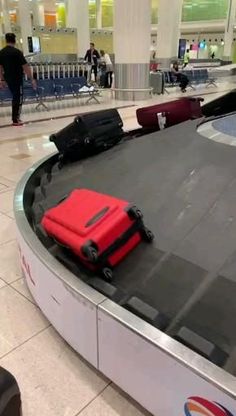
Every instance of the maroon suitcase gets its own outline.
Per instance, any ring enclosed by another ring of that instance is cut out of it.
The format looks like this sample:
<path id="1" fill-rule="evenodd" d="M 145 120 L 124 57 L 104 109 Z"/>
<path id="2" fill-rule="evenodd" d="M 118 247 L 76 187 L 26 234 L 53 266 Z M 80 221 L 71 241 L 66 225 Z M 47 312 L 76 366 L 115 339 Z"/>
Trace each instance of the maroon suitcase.
<path id="1" fill-rule="evenodd" d="M 199 97 L 195 98 L 191 97 L 189 98 L 185 97 L 180 99 L 165 103 L 159 104 L 153 106 L 141 108 L 137 109 L 137 118 L 138 122 L 142 127 L 147 128 L 158 130 L 175 125 L 188 120 L 195 119 L 202 117 L 201 102 L 205 100 Z"/>

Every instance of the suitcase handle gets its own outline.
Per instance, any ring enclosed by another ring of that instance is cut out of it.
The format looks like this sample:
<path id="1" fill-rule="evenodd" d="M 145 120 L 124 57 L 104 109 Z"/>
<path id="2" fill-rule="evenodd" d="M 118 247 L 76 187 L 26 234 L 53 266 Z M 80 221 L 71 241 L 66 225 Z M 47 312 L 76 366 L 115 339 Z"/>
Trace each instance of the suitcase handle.
<path id="1" fill-rule="evenodd" d="M 59 204 L 60 204 L 66 200 L 68 196 L 69 195 L 66 195 L 60 199 L 58 203 Z"/>
<path id="2" fill-rule="evenodd" d="M 102 209 L 102 210 L 97 213 L 86 223 L 85 228 L 87 228 L 93 225 L 97 222 L 109 211 L 110 207 L 108 206 L 107 206 Z M 60 204 L 66 200 L 68 196 L 69 195 L 65 195 L 63 198 L 62 197 L 58 203 L 59 204 Z"/>
<path id="3" fill-rule="evenodd" d="M 109 206 L 107 206 L 104 208 L 96 214 L 86 223 L 85 228 L 87 228 L 93 225 L 101 219 L 109 210 Z"/>

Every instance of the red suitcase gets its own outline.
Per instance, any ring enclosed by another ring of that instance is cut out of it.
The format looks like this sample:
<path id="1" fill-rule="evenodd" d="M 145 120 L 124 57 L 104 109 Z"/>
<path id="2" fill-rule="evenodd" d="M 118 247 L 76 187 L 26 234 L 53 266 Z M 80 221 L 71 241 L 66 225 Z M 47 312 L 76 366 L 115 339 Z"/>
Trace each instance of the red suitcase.
<path id="1" fill-rule="evenodd" d="M 117 264 L 133 249 L 139 244 L 142 239 L 152 242 L 153 238 L 153 234 L 144 226 L 141 211 L 136 207 L 131 205 L 126 201 L 85 189 L 76 189 L 66 199 L 57 206 L 47 211 L 42 220 L 42 224 L 47 233 L 54 238 L 61 244 L 71 249 L 76 256 L 89 268 L 95 271 L 97 270 L 102 272 L 104 277 L 108 280 L 112 280 L 112 268 Z"/>
<path id="2" fill-rule="evenodd" d="M 185 97 L 180 99 L 169 102 L 147 107 L 141 108 L 136 111 L 138 123 L 143 127 L 158 130 L 162 129 L 164 127 L 169 127 L 191 119 L 196 119 L 202 117 L 201 105 L 200 103 L 205 100 L 201 98 L 189 98 Z M 160 120 L 164 122 L 164 126 L 160 126 Z"/>

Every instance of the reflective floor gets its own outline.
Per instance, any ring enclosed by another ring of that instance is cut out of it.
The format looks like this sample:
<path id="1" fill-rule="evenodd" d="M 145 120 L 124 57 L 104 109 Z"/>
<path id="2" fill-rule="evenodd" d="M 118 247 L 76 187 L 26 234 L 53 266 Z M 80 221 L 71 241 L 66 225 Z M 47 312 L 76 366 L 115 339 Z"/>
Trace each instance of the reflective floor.
<path id="1" fill-rule="evenodd" d="M 233 114 L 227 117 L 221 118 L 220 118 L 214 121 L 209 122 L 199 127 L 198 131 L 201 135 L 217 142 L 222 143 L 233 146 L 236 146 L 236 115 L 234 114 Z"/>
<path id="2" fill-rule="evenodd" d="M 14 191 L 16 184 L 27 168 L 44 156 L 54 152 L 54 145 L 48 141 L 48 135 L 69 123 L 77 113 L 112 107 L 118 107 L 123 120 L 126 130 L 138 127 L 135 116 L 137 107 L 131 102 L 117 102 L 110 97 L 110 92 L 105 92 L 100 105 L 93 104 L 89 107 L 76 102 L 72 105 L 68 106 L 66 101 L 52 104 L 49 112 L 42 111 L 38 114 L 28 105 L 24 112 L 23 117 L 25 121 L 34 121 L 20 128 L 10 127 L 4 127 L 0 128 L 0 365 L 13 372 L 19 382 L 22 392 L 24 416 L 95 416 L 138 416 L 148 414 L 110 382 L 92 368 L 67 345 L 54 330 L 35 304 L 24 283 L 19 265 L 15 232 L 15 227 L 12 204 Z M 200 87 L 194 94 L 199 94 L 209 101 L 235 86 L 231 81 L 219 85 L 218 89 L 212 88 L 205 89 Z M 169 100 L 180 96 L 179 90 L 170 90 L 170 95 L 156 96 L 148 102 L 139 103 L 139 105 L 152 104 Z M 9 108 L 0 108 L 0 126 L 9 124 Z M 68 116 L 51 121 L 50 118 Z M 40 119 L 50 119 L 43 121 L 36 121 Z M 188 94 L 192 94 L 191 89 Z"/>

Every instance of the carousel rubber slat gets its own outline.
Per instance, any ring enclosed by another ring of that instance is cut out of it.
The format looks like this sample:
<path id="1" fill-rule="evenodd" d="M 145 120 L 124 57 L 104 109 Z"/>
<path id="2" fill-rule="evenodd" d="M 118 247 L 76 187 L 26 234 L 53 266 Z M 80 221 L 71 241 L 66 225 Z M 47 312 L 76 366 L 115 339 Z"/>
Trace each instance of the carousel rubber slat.
<path id="1" fill-rule="evenodd" d="M 90 278 L 88 282 L 90 286 L 97 290 L 102 294 L 115 302 L 119 303 L 125 296 L 124 292 L 123 292 L 110 283 L 107 282 L 102 279 L 98 278 Z"/>
<path id="2" fill-rule="evenodd" d="M 163 263 L 160 269 L 156 273 L 154 272 L 150 279 L 143 277 L 143 284 L 142 297 L 155 308 L 161 311 L 171 319 L 176 315 L 203 281 L 207 274 L 205 270 L 175 255 L 170 255 Z"/>
<path id="3" fill-rule="evenodd" d="M 225 363 L 228 358 L 228 354 L 224 351 L 214 344 L 193 331 L 186 327 L 182 327 L 178 332 L 175 337 L 175 339 L 190 348 L 218 366 L 222 367 Z"/>
<path id="4" fill-rule="evenodd" d="M 128 310 L 152 325 L 161 330 L 165 330 L 168 326 L 169 322 L 168 318 L 163 314 L 137 297 L 133 295 L 124 306 Z"/>
<path id="5" fill-rule="evenodd" d="M 36 203 L 40 202 L 45 198 L 45 194 L 40 186 L 36 188 L 34 192 L 34 203 Z"/>
<path id="6" fill-rule="evenodd" d="M 181 325 L 186 326 L 199 333 L 204 337 L 208 339 L 215 344 L 223 347 L 228 345 L 232 346 L 236 346 L 236 333 L 234 329 L 234 318 L 236 315 L 236 283 L 233 281 L 219 275 L 213 283 L 202 297 L 193 307 L 181 323 Z"/>

